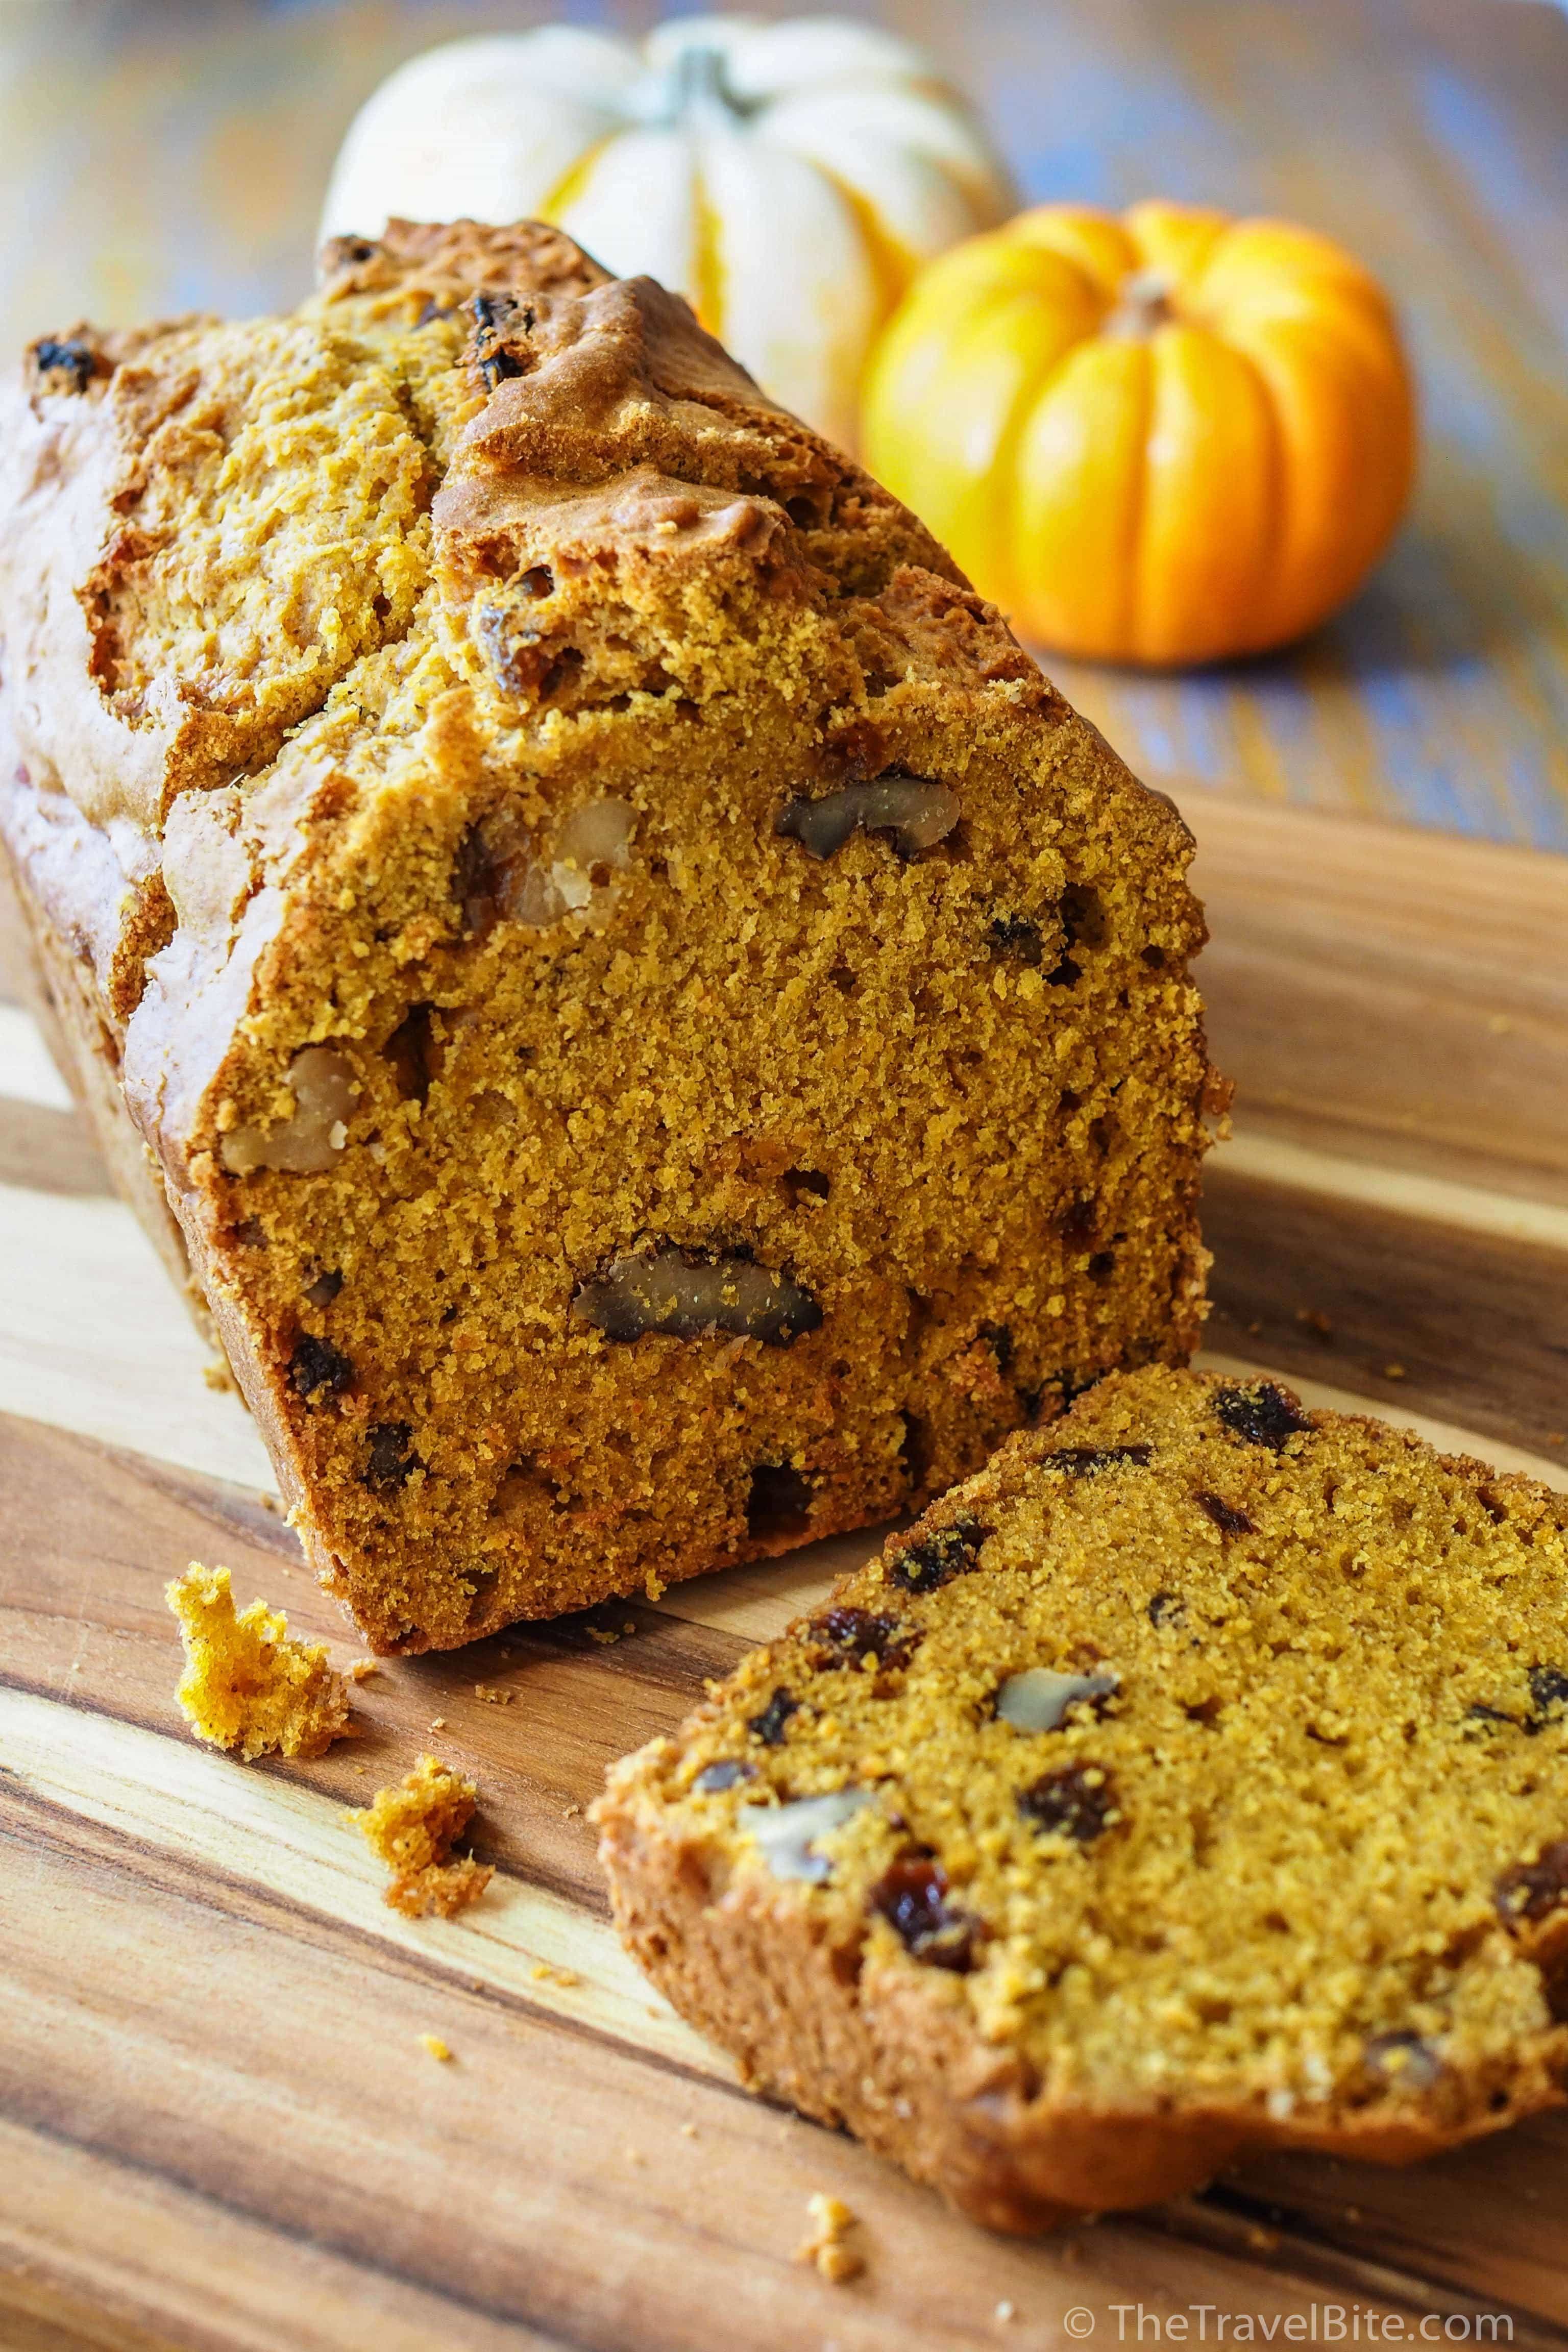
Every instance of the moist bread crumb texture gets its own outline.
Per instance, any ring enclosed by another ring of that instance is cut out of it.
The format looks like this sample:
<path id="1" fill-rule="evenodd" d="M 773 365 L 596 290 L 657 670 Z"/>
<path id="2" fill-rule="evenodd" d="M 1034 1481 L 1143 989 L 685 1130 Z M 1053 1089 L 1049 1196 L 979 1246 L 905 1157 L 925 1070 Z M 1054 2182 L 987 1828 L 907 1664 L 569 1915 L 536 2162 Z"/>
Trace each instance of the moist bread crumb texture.
<path id="1" fill-rule="evenodd" d="M 184 1576 L 168 1583 L 164 1594 L 179 1622 L 187 1663 L 176 1691 L 177 1702 L 198 1739 L 237 1753 L 247 1761 L 275 1752 L 291 1758 L 318 1756 L 351 1728 L 348 1684 L 330 1664 L 326 1647 L 288 1637 L 286 1616 L 258 1600 L 241 1612 L 234 1607 L 229 1570 L 192 1563 Z"/>
<path id="2" fill-rule="evenodd" d="M 1568 1499 L 1369 1420 L 1304 1411 L 1288 1391 L 1154 1369 L 1109 1379 L 1051 1427 L 1021 1434 L 780 1641 L 753 1653 L 682 1729 L 615 1768 L 597 1812 L 619 1929 L 681 2013 L 735 2053 L 757 2085 L 857 2133 L 994 2226 L 1021 2229 L 1190 2189 L 1248 2143 L 1307 2147 L 1399 2162 L 1471 2137 L 1561 2099 L 1568 2071 Z"/>
<path id="3" fill-rule="evenodd" d="M 614 281 L 555 231 L 400 226 L 328 248 L 322 291 L 290 319 L 50 339 L 7 415 L 0 818 L 51 975 L 87 1058 L 116 1071 L 312 1560 L 382 1652 L 438 1646 L 875 1521 L 977 1469 L 1002 1437 L 1111 1369 L 1185 1360 L 1203 1312 L 1196 1194 L 1206 1110 L 1219 1108 L 1188 964 L 1204 939 L 1184 824 L 1062 701 L 921 527 L 844 457 L 770 404 L 674 299 L 648 280 Z"/>
<path id="4" fill-rule="evenodd" d="M 352 1810 L 347 1816 L 391 1874 L 384 1900 L 409 1918 L 434 1913 L 449 1918 L 478 1898 L 489 1885 L 494 1866 L 479 1864 L 471 1856 L 454 1856 L 452 1847 L 470 1823 L 477 1800 L 477 1785 L 428 1754 L 423 1754 L 402 1783 L 378 1790 L 368 1808 Z"/>

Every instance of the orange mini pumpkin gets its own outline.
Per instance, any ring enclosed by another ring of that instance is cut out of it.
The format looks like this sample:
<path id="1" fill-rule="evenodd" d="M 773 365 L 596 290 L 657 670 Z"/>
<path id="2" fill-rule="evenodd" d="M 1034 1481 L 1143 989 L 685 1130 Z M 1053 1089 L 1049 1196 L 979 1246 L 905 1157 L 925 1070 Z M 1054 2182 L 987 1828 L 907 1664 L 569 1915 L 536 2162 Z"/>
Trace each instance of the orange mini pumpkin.
<path id="1" fill-rule="evenodd" d="M 1199 663 L 1278 646 L 1316 625 L 1353 592 L 1391 537 L 1406 502 L 1414 466 L 1415 418 L 1411 379 L 1387 298 L 1368 273 L 1330 239 L 1292 225 L 1150 201 L 1120 216 L 1077 205 L 1046 205 L 959 247 L 921 271 L 875 352 L 866 386 L 862 446 L 871 469 L 918 512 L 1023 634 L 1067 653 L 1151 666 Z"/>

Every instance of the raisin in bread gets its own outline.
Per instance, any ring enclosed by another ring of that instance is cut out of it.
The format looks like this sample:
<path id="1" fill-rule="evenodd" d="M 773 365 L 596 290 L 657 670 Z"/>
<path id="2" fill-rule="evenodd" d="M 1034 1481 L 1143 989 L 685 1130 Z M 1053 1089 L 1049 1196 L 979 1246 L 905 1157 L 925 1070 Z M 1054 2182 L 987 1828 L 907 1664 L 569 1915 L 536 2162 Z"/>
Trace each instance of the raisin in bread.
<path id="1" fill-rule="evenodd" d="M 1397 2163 L 1491 2130 L 1563 2096 L 1568 2046 L 1568 1498 L 1371 1421 L 1304 1411 L 1287 1391 L 1157 1370 L 1109 1379 L 1054 1426 L 1021 1434 L 780 1641 L 752 1654 L 681 1730 L 616 1767 L 597 1812 L 621 1934 L 682 2013 L 735 2053 L 755 2084 L 858 2134 L 988 2223 L 1016 2230 L 1186 2190 L 1248 2144 L 1306 2147 Z"/>
<path id="2" fill-rule="evenodd" d="M 1037 1406 L 1110 1369 L 1186 1357 L 1202 1307 L 1196 1194 L 1209 1076 L 1189 961 L 1203 939 L 1184 826 L 1063 703 L 920 524 L 841 454 L 776 408 L 656 284 L 612 280 L 557 231 L 455 224 L 329 247 L 323 289 L 291 318 L 59 337 L 37 347 L 5 421 L 0 817 L 82 1077 L 172 1257 L 186 1250 L 314 1561 L 382 1651 L 439 1645 L 872 1521 L 971 1471 Z"/>

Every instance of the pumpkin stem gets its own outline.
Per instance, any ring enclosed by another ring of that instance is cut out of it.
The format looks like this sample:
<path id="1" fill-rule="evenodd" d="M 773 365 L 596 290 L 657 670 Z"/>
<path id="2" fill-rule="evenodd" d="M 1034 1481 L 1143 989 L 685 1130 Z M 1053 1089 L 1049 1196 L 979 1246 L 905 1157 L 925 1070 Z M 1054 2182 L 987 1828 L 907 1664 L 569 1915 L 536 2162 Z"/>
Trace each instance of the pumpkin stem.
<path id="1" fill-rule="evenodd" d="M 756 109 L 737 98 L 728 84 L 725 54 L 717 45 L 699 41 L 679 51 L 667 75 L 662 77 L 647 117 L 661 127 L 672 127 L 688 119 L 720 121 L 729 125 Z"/>
<path id="2" fill-rule="evenodd" d="M 1108 336 L 1127 339 L 1146 339 L 1176 318 L 1170 280 L 1157 270 L 1146 269 L 1128 274 L 1118 289 L 1116 303 L 1106 318 L 1102 331 Z"/>

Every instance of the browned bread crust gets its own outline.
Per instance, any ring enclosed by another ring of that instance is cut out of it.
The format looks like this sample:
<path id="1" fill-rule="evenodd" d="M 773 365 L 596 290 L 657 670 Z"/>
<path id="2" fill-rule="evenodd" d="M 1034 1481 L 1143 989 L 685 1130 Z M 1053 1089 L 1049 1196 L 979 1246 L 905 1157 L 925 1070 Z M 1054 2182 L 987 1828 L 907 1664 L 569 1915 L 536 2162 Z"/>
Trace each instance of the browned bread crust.
<path id="1" fill-rule="evenodd" d="M 329 249 L 322 291 L 289 318 L 47 339 L 5 411 L 0 495 L 0 828 L 47 952 L 147 1148 L 311 1557 L 380 1648 L 439 1645 L 873 1519 L 973 1468 L 1005 1431 L 1103 1370 L 1188 1352 L 1203 1306 L 1195 1186 L 1212 1089 L 1188 962 L 1202 940 L 1184 827 L 1062 702 L 919 522 L 841 454 L 776 407 L 658 286 L 613 280 L 553 229 L 405 225 Z"/>
<path id="2" fill-rule="evenodd" d="M 1246 2147 L 1300 2147 L 1403 2164 L 1563 2101 L 1568 2065 L 1568 1499 L 1371 1421 L 1304 1411 L 1288 1391 L 1152 1370 L 1108 1380 L 1049 1428 L 1020 1435 L 778 1642 L 754 1653 L 680 1729 L 616 1767 L 596 1811 L 618 1927 L 629 1948 L 685 2017 L 733 2052 L 754 2085 L 858 2134 L 989 2225 L 1017 2231 L 1189 2190 Z"/>

